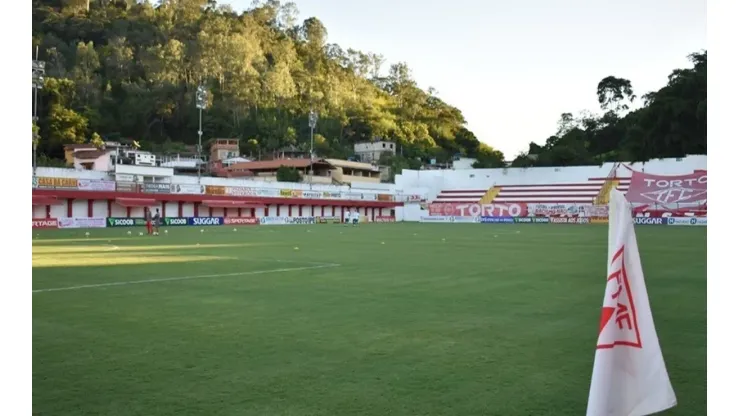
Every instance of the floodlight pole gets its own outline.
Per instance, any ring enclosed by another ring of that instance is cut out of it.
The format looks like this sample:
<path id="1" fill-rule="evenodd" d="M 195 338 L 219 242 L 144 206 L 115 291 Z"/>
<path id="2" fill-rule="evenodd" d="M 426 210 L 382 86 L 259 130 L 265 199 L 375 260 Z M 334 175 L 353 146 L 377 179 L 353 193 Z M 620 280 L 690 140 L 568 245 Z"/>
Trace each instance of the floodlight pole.
<path id="1" fill-rule="evenodd" d="M 196 92 L 196 106 L 199 111 L 199 118 L 198 141 L 198 145 L 197 149 L 198 157 L 198 183 L 200 184 L 201 180 L 202 150 L 202 114 L 203 110 L 206 106 L 207 102 L 207 93 L 204 85 L 199 85 Z"/>
<path id="2" fill-rule="evenodd" d="M 38 90 L 43 88 L 45 69 L 45 61 L 38 61 L 39 51 L 38 45 L 37 47 L 36 45 L 35 58 L 32 62 L 32 85 L 34 90 L 33 101 L 33 123 L 38 129 Z M 35 131 L 32 135 L 33 161 L 33 175 L 36 176 L 37 164 L 37 151 L 38 141 L 40 137 Z"/>
<path id="3" fill-rule="evenodd" d="M 310 139 L 310 151 L 309 184 L 309 188 L 312 189 L 313 179 L 314 169 L 313 171 L 314 141 L 314 131 L 318 118 L 317 113 L 312 109 L 309 114 Z"/>

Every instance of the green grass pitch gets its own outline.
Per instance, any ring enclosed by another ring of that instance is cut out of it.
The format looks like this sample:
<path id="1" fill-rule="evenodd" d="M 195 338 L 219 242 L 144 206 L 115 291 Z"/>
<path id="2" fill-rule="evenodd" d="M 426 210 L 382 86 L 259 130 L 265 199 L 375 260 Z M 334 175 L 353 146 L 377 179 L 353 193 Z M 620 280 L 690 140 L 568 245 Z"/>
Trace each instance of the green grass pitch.
<path id="1" fill-rule="evenodd" d="M 557 416 L 585 414 L 601 305 L 605 287 L 607 226 L 565 225 L 419 224 L 388 224 L 239 227 L 235 233 L 232 227 L 172 228 L 158 237 L 139 236 L 140 229 L 115 228 L 94 230 L 69 230 L 33 231 L 33 409 L 38 415 L 179 415 L 335 416 L 356 415 L 550 415 Z M 664 355 L 679 404 L 666 415 L 706 415 L 706 228 L 637 226 L 637 234 L 653 312 Z"/>

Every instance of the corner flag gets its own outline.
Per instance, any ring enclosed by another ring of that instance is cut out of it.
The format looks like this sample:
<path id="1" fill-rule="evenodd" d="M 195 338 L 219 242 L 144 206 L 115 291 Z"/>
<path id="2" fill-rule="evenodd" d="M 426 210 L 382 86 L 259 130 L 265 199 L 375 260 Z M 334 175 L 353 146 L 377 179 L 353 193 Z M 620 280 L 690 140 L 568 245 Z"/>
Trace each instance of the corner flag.
<path id="1" fill-rule="evenodd" d="M 606 289 L 602 310 L 587 410 L 587 416 L 646 416 L 676 406 L 677 402 L 665 365 L 653 320 L 642 269 L 629 203 L 621 192 L 614 189 L 610 193 L 609 214 L 608 259 Z"/>

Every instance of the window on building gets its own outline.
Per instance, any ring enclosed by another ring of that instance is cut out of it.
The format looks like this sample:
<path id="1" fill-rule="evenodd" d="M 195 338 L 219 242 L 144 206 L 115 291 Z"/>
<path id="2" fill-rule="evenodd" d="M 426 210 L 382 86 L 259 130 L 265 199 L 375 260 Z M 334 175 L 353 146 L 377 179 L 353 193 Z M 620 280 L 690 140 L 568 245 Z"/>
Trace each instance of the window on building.
<path id="1" fill-rule="evenodd" d="M 382 147 L 385 148 L 386 146 L 385 142 L 384 144 L 383 142 Z"/>

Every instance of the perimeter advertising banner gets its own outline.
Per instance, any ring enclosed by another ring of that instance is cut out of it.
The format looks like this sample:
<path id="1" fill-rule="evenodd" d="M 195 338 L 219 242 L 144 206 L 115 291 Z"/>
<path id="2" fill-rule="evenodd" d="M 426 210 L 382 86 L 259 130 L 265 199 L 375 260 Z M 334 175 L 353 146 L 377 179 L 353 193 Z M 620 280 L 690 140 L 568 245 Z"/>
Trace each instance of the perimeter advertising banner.
<path id="1" fill-rule="evenodd" d="M 50 188 L 73 189 L 77 189 L 78 185 L 78 178 L 56 177 L 38 177 L 38 188 Z"/>
<path id="2" fill-rule="evenodd" d="M 260 223 L 259 219 L 254 217 L 225 217 L 224 220 L 224 225 L 259 225 Z"/>
<path id="3" fill-rule="evenodd" d="M 170 183 L 142 183 L 141 188 L 142 192 L 147 193 L 158 193 L 165 194 L 170 193 Z"/>
<path id="4" fill-rule="evenodd" d="M 374 222 L 381 223 L 387 223 L 396 222 L 396 220 L 395 216 L 376 216 L 374 220 Z"/>
<path id="5" fill-rule="evenodd" d="M 78 189 L 86 191 L 116 191 L 116 181 L 96 180 L 82 179 L 78 179 Z"/>
<path id="6" fill-rule="evenodd" d="M 42 219 L 32 219 L 32 228 L 37 229 L 54 228 L 58 228 L 58 220 L 55 218 L 46 218 Z"/>
<path id="7" fill-rule="evenodd" d="M 170 184 L 170 193 L 177 194 L 205 194 L 205 186 L 196 184 Z"/>
<path id="8" fill-rule="evenodd" d="M 666 224 L 670 226 L 702 226 L 707 227 L 707 217 L 696 217 L 692 218 L 684 217 L 671 217 L 669 218 L 663 218 L 666 220 Z"/>
<path id="9" fill-rule="evenodd" d="M 503 216 L 499 217 L 484 216 L 480 218 L 480 222 L 483 223 L 507 224 L 511 224 L 515 223 L 515 221 L 513 217 L 511 217 Z"/>
<path id="10" fill-rule="evenodd" d="M 74 217 L 70 218 L 58 218 L 58 228 L 104 228 L 107 226 L 106 217 Z"/>
<path id="11" fill-rule="evenodd" d="M 269 216 L 260 218 L 260 225 L 295 225 L 316 224 L 316 217 L 273 217 Z"/>
<path id="12" fill-rule="evenodd" d="M 140 226 L 144 226 L 147 224 L 143 218 L 136 218 L 114 217 L 108 217 L 106 220 L 106 227 L 127 227 Z"/>

